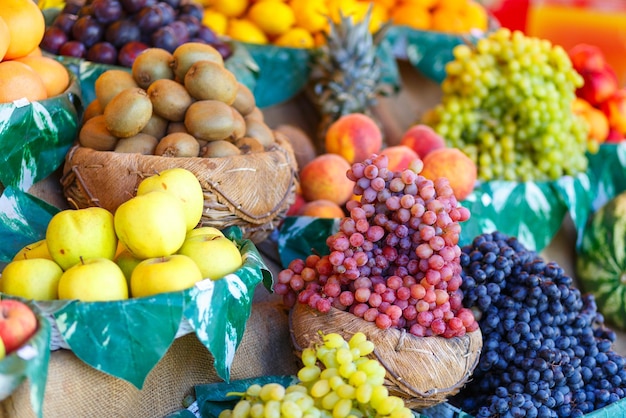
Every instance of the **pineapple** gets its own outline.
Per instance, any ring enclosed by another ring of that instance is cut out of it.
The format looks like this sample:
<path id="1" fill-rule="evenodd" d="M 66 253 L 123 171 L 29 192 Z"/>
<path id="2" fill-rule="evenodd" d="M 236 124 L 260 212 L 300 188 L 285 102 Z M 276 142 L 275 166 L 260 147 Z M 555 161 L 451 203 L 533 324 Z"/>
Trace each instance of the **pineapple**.
<path id="1" fill-rule="evenodd" d="M 341 116 L 351 113 L 362 113 L 372 117 L 372 109 L 380 95 L 389 94 L 388 87 L 381 81 L 383 64 L 377 55 L 377 49 L 388 27 L 386 24 L 373 35 L 368 31 L 372 11 L 371 6 L 361 21 L 355 22 L 352 16 L 344 16 L 341 12 L 338 23 L 329 18 L 330 31 L 325 33 L 326 43 L 313 54 L 311 72 L 308 89 L 309 95 L 321 114 L 318 130 L 318 140 L 322 141 L 329 126 Z"/>

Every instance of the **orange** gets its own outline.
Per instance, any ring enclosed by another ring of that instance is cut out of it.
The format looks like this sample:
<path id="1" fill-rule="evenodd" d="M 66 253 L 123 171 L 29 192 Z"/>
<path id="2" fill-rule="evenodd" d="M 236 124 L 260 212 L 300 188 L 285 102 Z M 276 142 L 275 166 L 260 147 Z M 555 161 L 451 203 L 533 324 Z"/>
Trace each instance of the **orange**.
<path id="1" fill-rule="evenodd" d="M 405 4 L 395 8 L 391 13 L 390 17 L 394 25 L 407 26 L 419 30 L 429 30 L 431 23 L 431 17 L 430 13 L 427 9 L 420 6 L 416 6 L 409 4 Z"/>
<path id="2" fill-rule="evenodd" d="M 45 22 L 43 13 L 34 1 L 30 0 L 2 0 L 2 7 L 0 7 L 0 17 L 3 18 L 8 27 L 10 35 L 10 40 L 8 48 L 4 56 L 4 60 L 19 58 L 27 55 L 37 48 L 43 38 L 45 27 Z"/>
<path id="3" fill-rule="evenodd" d="M 37 47 L 31 52 L 27 55 L 25 56 L 41 56 L 43 55 L 42 51 L 40 47 Z"/>
<path id="4" fill-rule="evenodd" d="M 33 101 L 43 100 L 47 98 L 46 89 L 42 79 L 37 73 L 26 64 L 16 61 L 4 61 L 0 63 L 0 103 L 8 103 L 23 98 Z"/>
<path id="5" fill-rule="evenodd" d="M 302 28 L 297 27 L 293 27 L 283 34 L 274 40 L 274 45 L 285 47 L 302 48 L 312 48 L 316 45 L 312 35 L 306 30 Z"/>
<path id="6" fill-rule="evenodd" d="M 67 89 L 70 80 L 68 71 L 64 65 L 52 58 L 43 56 L 34 56 L 30 55 L 14 60 L 26 64 L 39 74 L 46 88 L 47 96 L 49 97 L 53 97 L 62 93 Z"/>
<path id="7" fill-rule="evenodd" d="M 324 0 L 291 0 L 290 5 L 294 12 L 295 21 L 295 25 L 305 29 L 312 33 L 323 30 L 328 24 L 327 16 L 328 14 L 328 8 Z"/>
<path id="8" fill-rule="evenodd" d="M 268 39 L 264 32 L 256 25 L 252 22 L 246 19 L 229 19 L 226 35 L 237 41 L 256 44 L 268 44 Z"/>
<path id="9" fill-rule="evenodd" d="M 295 17 L 294 12 L 288 4 L 276 1 L 265 1 L 254 4 L 247 13 L 247 18 L 259 27 L 266 35 L 273 36 L 280 36 L 289 30 L 295 24 Z"/>
<path id="10" fill-rule="evenodd" d="M 10 41 L 10 32 L 8 26 L 2 17 L 0 17 L 0 62 L 3 58 L 8 49 Z"/>

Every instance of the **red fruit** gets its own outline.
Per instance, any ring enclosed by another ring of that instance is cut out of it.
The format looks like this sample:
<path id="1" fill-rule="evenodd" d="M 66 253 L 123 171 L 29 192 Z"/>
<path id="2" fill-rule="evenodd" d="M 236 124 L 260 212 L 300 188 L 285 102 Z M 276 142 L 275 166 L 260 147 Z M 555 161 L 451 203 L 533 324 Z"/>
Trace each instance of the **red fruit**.
<path id="1" fill-rule="evenodd" d="M 603 143 L 620 143 L 623 139 L 624 141 L 624 135 L 620 133 L 620 132 L 613 128 L 610 129 L 606 139 Z"/>
<path id="2" fill-rule="evenodd" d="M 582 43 L 576 45 L 568 51 L 568 54 L 575 70 L 580 73 L 590 71 L 600 71 L 606 67 L 606 61 L 603 53 L 598 46 Z"/>
<path id="3" fill-rule="evenodd" d="M 584 80 L 584 85 L 575 91 L 577 96 L 584 99 L 589 102 L 592 106 L 596 106 L 603 102 L 616 92 L 619 87 L 618 79 L 614 71 L 609 66 L 605 66 L 602 70 L 591 70 L 580 72 L 580 73 Z"/>
<path id="4" fill-rule="evenodd" d="M 6 353 L 9 354 L 25 343 L 35 332 L 37 328 L 37 319 L 34 313 L 30 307 L 24 303 L 20 301 L 12 299 L 4 299 L 0 301 L 0 338 L 3 342 L 5 347 Z"/>
<path id="5" fill-rule="evenodd" d="M 443 148 L 446 146 L 444 138 L 434 131 L 429 125 L 419 124 L 411 127 L 405 132 L 400 141 L 399 145 L 405 145 L 414 150 L 421 159 L 423 159 L 430 152 L 436 149 Z"/>

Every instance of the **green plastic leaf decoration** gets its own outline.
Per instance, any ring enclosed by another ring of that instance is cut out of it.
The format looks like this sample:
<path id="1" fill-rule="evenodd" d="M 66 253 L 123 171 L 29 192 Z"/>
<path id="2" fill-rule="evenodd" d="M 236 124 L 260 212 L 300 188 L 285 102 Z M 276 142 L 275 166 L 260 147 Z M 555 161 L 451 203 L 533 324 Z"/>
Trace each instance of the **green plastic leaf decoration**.
<path id="1" fill-rule="evenodd" d="M 171 292 L 148 297 L 109 302 L 85 302 L 73 301 L 54 313 L 55 322 L 60 333 L 71 349 L 82 361 L 96 369 L 125 380 L 141 389 L 145 379 L 149 373 L 165 354 L 174 340 L 182 318 L 185 292 Z"/>
<path id="2" fill-rule="evenodd" d="M 11 260 L 18 251 L 25 246 L 45 238 L 45 232 L 50 219 L 57 213 L 59 209 L 36 197 L 13 187 L 7 187 L 0 198 L 0 235 L 3 241 L 0 247 L 0 261 L 5 263 Z"/>
<path id="3" fill-rule="evenodd" d="M 593 197 L 592 210 L 594 212 L 614 197 L 626 189 L 626 142 L 621 142 L 616 144 L 605 144 L 601 145 L 599 151 L 595 154 L 588 155 L 589 165 L 588 171 L 591 183 Z"/>
<path id="4" fill-rule="evenodd" d="M 33 411 L 37 417 L 43 418 L 43 406 L 50 354 L 49 345 L 51 327 L 47 318 L 41 314 L 30 301 L 21 300 L 34 310 L 37 317 L 39 326 L 35 334 L 30 338 L 26 344 L 0 361 L 0 401 L 8 397 L 23 383 L 28 380 L 30 387 L 30 403 Z M 12 297 L 1 295 L 0 299 L 7 299 Z"/>
<path id="5" fill-rule="evenodd" d="M 279 254 L 282 266 L 286 268 L 293 259 L 304 259 L 309 255 L 314 254 L 325 255 L 330 253 L 325 240 L 339 229 L 339 219 L 320 218 L 300 216 L 292 216 L 285 218 L 279 229 L 279 234 L 277 239 Z"/>
<path id="6" fill-rule="evenodd" d="M 0 160 L 3 168 L 0 172 L 0 183 L 5 186 L 13 186 L 26 191 L 35 183 L 46 178 L 56 170 L 63 162 L 66 154 L 76 137 L 79 127 L 79 121 L 83 111 L 78 81 L 72 75 L 70 88 L 63 94 L 46 100 L 19 104 L 12 103 L 0 104 Z"/>

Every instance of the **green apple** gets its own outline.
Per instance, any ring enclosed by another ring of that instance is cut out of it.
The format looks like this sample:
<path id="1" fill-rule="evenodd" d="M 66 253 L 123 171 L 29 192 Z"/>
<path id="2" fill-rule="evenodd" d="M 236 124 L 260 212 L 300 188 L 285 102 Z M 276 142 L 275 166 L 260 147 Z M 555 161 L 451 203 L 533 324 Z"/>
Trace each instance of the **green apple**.
<path id="1" fill-rule="evenodd" d="M 183 255 L 174 254 L 169 256 L 163 257 L 152 258 L 141 261 L 133 270 L 130 283 L 131 289 L 131 294 L 133 298 L 149 296 L 161 293 L 179 291 L 190 288 L 196 283 L 202 280 L 202 275 L 198 267 L 194 261 L 188 257 Z"/>
<path id="2" fill-rule="evenodd" d="M 187 238 L 177 253 L 182 254 L 187 256 L 194 260 L 199 267 L 203 278 L 208 278 L 216 280 L 236 271 L 241 267 L 243 263 L 241 254 L 239 249 L 235 243 L 229 239 L 223 236 L 205 234 L 207 235 L 196 235 Z"/>
<path id="3" fill-rule="evenodd" d="M 138 258 L 133 255 L 130 251 L 124 250 L 116 256 L 115 260 L 114 260 L 123 272 L 127 281 L 130 294 L 130 280 L 132 273 L 134 269 L 143 259 Z"/>
<path id="4" fill-rule="evenodd" d="M 217 228 L 208 226 L 203 226 L 205 227 L 198 227 L 191 230 L 187 231 L 186 238 L 188 238 L 192 236 L 201 235 L 220 236 L 224 236 L 223 232 Z"/>
<path id="5" fill-rule="evenodd" d="M 135 256 L 142 259 L 167 256 L 175 253 L 183 243 L 186 235 L 186 219 L 184 213 L 183 205 L 180 200 L 171 193 L 160 191 L 154 191 L 144 194 L 135 196 L 120 205 L 114 214 L 114 224 L 117 235 L 127 249 Z"/>
<path id="6" fill-rule="evenodd" d="M 64 272 L 59 281 L 58 298 L 62 299 L 86 301 L 90 302 L 97 301 L 111 301 L 128 299 L 129 295 L 127 282 L 123 272 L 120 268 L 113 260 L 106 258 L 99 257 L 82 260 Z"/>
<path id="7" fill-rule="evenodd" d="M 49 252 L 46 240 L 42 239 L 33 243 L 32 243 L 25 246 L 17 252 L 13 258 L 13 260 L 18 260 L 38 258 L 43 258 L 53 260 Z"/>
<path id="8" fill-rule="evenodd" d="M 63 271 L 57 263 L 51 260 L 43 258 L 30 258 L 28 259 L 16 260 L 8 263 L 3 270 L 0 279 L 0 290 L 6 294 L 34 300 L 54 300 L 58 298 L 58 284 Z"/>
<path id="9" fill-rule="evenodd" d="M 66 270 L 76 264 L 82 259 L 101 257 L 112 260 L 115 255 L 118 243 L 114 227 L 114 218 L 112 213 L 104 208 L 96 207 L 90 207 L 81 209 L 67 209 L 59 212 L 52 217 L 46 229 L 46 242 L 52 259 L 60 265 L 62 269 Z"/>
<path id="10" fill-rule="evenodd" d="M 146 178 L 141 181 L 137 190 L 137 195 L 141 195 L 152 191 L 159 190 L 172 193 L 180 199 L 184 207 L 187 229 L 190 230 L 196 227 L 200 222 L 204 208 L 204 194 L 200 183 L 195 174 L 188 170 L 183 168 L 176 167 L 164 170 L 155 175 Z"/>
<path id="11" fill-rule="evenodd" d="M 2 360 L 6 355 L 6 349 L 3 341 L 0 337 L 0 360 Z"/>

